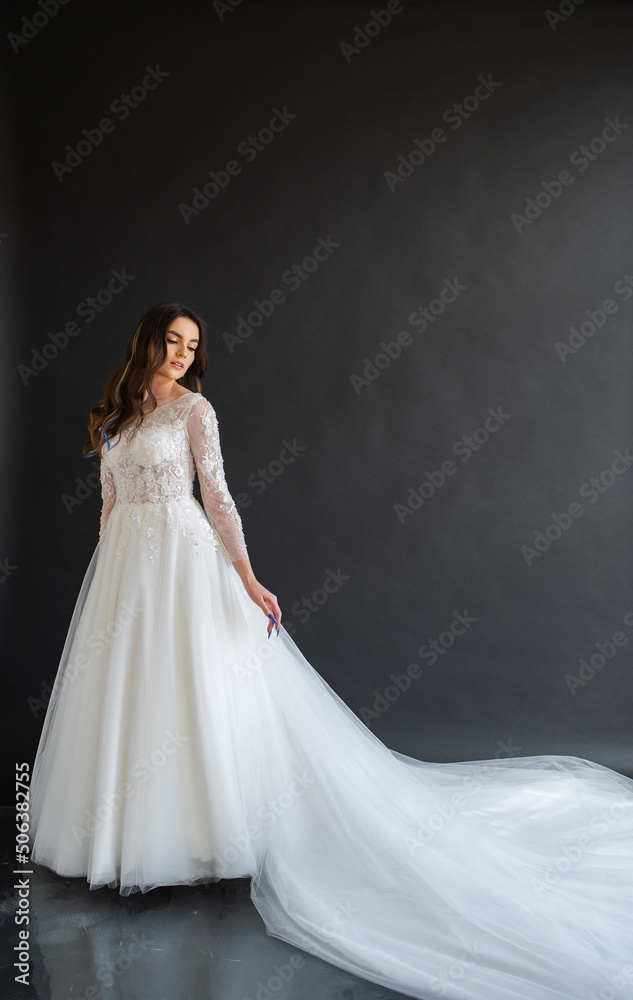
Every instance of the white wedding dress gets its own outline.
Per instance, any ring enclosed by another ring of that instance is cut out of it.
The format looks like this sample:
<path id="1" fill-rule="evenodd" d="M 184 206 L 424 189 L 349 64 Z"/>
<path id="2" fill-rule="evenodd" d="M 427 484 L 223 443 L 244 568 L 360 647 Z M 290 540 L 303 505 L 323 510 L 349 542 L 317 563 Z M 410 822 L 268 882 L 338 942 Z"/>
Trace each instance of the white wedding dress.
<path id="1" fill-rule="evenodd" d="M 251 893 L 268 933 L 376 983 L 418 998 L 443 996 L 453 1000 L 576 1000 L 633 997 L 633 780 L 588 760 L 565 755 L 452 763 L 426 763 L 389 750 L 369 731 L 305 659 L 284 628 L 267 640 L 265 615 L 249 598 L 232 563 L 246 553 L 241 521 L 225 482 L 215 411 L 202 395 L 192 392 L 149 413 L 135 435 L 125 430 L 102 458 L 102 531 L 77 601 L 38 748 L 31 789 L 32 859 L 65 876 L 85 876 L 92 887 L 118 886 L 122 894 L 169 885 L 251 875 Z M 198 470 L 204 511 L 192 494 L 194 471 Z"/>

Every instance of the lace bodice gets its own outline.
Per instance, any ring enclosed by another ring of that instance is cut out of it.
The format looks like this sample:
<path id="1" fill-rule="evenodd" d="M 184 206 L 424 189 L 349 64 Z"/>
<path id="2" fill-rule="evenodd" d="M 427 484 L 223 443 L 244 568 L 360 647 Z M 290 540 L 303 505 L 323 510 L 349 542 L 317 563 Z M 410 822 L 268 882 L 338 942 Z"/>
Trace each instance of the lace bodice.
<path id="1" fill-rule="evenodd" d="M 124 505 L 145 529 L 145 535 L 156 536 L 156 518 L 165 517 L 171 526 L 181 528 L 198 544 L 215 533 L 229 562 L 248 557 L 240 515 L 226 485 L 216 414 L 210 402 L 199 393 L 189 393 L 146 414 L 141 425 L 135 431 L 126 426 L 108 451 L 104 449 L 101 460 L 102 507 L 100 538 L 103 534 L 115 505 Z M 205 525 L 202 531 L 200 519 L 205 520 L 193 495 L 193 480 L 197 471 L 203 503 L 212 531 Z"/>

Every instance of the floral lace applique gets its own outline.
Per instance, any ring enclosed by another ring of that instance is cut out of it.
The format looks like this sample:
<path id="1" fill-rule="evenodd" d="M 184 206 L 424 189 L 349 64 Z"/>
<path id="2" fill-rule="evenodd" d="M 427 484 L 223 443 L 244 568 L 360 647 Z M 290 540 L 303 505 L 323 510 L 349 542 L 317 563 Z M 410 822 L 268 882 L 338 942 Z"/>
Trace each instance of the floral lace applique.
<path id="1" fill-rule="evenodd" d="M 101 465 L 102 503 L 100 538 L 115 511 L 118 533 L 116 558 L 121 558 L 126 551 L 134 526 L 148 545 L 151 560 L 157 554 L 166 530 L 182 532 L 197 552 L 210 545 L 220 548 L 228 563 L 248 557 L 241 519 L 226 484 L 216 415 L 212 406 L 201 394 L 191 393 L 148 413 L 138 428 L 123 430 L 116 444 L 102 454 Z M 205 516 L 193 493 L 193 483 L 196 470 L 199 478 Z"/>

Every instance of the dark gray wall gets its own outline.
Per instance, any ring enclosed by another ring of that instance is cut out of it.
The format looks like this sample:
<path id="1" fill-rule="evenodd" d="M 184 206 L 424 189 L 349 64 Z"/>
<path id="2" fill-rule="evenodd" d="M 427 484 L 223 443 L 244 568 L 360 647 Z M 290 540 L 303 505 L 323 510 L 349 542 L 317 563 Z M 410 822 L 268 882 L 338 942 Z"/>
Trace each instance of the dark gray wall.
<path id="1" fill-rule="evenodd" d="M 5 19 L 5 35 L 27 29 L 31 40 L 4 42 L 12 89 L 16 216 L 1 249 L 21 278 L 8 287 L 4 404 L 14 461 L 9 473 L 12 499 L 1 552 L 9 645 L 4 763 L 32 759 L 74 601 L 97 538 L 100 501 L 91 462 L 81 459 L 87 414 L 140 315 L 152 302 L 174 297 L 200 309 L 210 322 L 210 369 L 204 389 L 219 413 L 228 482 L 241 508 L 254 571 L 280 597 L 285 623 L 309 660 L 388 746 L 429 761 L 556 753 L 588 757 L 631 774 L 633 595 L 631 587 L 631 320 L 633 309 L 631 214 L 632 92 L 630 63 L 633 11 L 628 3 L 564 3 L 547 13 L 543 3 L 391 3 L 391 23 L 365 26 L 384 3 L 243 3 L 66 4 L 34 33 L 21 19 L 42 8 L 26 2 Z M 276 289 L 286 296 L 241 343 L 225 337 Z M 54 166 L 106 117 L 111 129 L 68 171 Z M 114 271 L 133 276 L 93 318 L 85 303 L 108 285 Z M 302 451 L 258 486 L 259 473 L 294 439 Z M 194 215 L 185 210 L 212 170 L 222 182 Z M 327 246 L 316 269 L 293 282 L 292 268 L 311 256 L 320 238 Z M 71 334 L 44 366 L 37 353 L 70 323 Z M 144 98 L 133 108 L 115 103 L 126 92 Z M 434 662 L 429 642 L 443 636 Z"/>

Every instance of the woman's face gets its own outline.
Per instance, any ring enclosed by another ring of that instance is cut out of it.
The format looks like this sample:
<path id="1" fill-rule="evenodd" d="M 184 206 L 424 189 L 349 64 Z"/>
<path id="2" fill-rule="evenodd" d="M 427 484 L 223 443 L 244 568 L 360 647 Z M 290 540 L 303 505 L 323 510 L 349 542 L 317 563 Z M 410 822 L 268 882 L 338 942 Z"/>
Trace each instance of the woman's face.
<path id="1" fill-rule="evenodd" d="M 159 369 L 158 374 L 174 380 L 181 379 L 195 358 L 195 350 L 199 341 L 199 331 L 196 323 L 186 317 L 181 316 L 172 321 L 166 332 L 166 357 L 163 366 Z"/>

